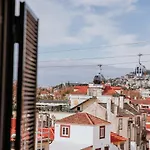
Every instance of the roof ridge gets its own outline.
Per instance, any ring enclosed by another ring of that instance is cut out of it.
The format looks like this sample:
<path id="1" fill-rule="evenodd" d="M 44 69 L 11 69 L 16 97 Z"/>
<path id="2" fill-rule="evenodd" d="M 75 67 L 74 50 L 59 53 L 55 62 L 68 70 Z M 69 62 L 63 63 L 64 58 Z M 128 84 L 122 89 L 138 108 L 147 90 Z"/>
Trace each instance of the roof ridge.
<path id="1" fill-rule="evenodd" d="M 92 118 L 90 118 L 88 113 L 85 113 L 85 114 L 87 118 L 90 122 L 93 126 L 94 125 L 93 121 L 90 119 Z"/>

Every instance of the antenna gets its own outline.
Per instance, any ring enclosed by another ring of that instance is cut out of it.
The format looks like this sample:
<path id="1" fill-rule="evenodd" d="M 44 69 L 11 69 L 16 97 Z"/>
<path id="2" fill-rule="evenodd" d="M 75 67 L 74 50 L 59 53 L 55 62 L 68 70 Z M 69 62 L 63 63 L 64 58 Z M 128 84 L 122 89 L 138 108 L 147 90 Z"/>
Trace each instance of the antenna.
<path id="1" fill-rule="evenodd" d="M 102 66 L 102 64 L 97 65 L 99 66 L 100 70 L 99 74 L 101 74 Z"/>
<path id="2" fill-rule="evenodd" d="M 139 57 L 139 63 L 141 66 L 141 56 L 144 55 L 139 53 L 138 55 Z"/>

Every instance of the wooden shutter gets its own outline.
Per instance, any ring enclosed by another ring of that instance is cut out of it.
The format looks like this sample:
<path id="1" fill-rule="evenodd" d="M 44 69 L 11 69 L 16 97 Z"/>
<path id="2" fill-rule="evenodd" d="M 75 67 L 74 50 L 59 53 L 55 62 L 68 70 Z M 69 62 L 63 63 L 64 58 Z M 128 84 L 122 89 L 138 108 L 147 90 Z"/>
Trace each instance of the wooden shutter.
<path id="1" fill-rule="evenodd" d="M 36 115 L 36 95 L 37 73 L 37 65 L 38 43 L 38 19 L 24 1 L 23 3 L 20 3 L 20 15 L 18 21 L 20 25 L 20 32 L 18 40 L 19 42 L 19 53 L 18 74 L 18 79 L 17 100 L 17 126 L 16 149 L 24 149 L 22 150 L 34 149 L 35 145 L 35 137 Z"/>

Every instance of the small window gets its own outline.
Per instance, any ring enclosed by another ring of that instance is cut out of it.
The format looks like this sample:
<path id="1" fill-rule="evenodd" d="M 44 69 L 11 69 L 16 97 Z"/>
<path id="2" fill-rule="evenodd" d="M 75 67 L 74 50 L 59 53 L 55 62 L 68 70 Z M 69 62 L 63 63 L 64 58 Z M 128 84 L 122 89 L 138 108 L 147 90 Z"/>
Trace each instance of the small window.
<path id="1" fill-rule="evenodd" d="M 77 110 L 80 111 L 80 107 L 77 107 Z"/>
<path id="2" fill-rule="evenodd" d="M 137 117 L 137 125 L 140 126 L 140 117 Z"/>
<path id="3" fill-rule="evenodd" d="M 123 126 L 123 119 L 121 118 L 119 118 L 119 130 L 122 130 Z"/>
<path id="4" fill-rule="evenodd" d="M 60 130 L 60 136 L 63 137 L 70 137 L 70 126 L 66 125 L 68 126 L 64 125 L 61 125 Z"/>
<path id="5" fill-rule="evenodd" d="M 124 150 L 124 144 L 122 142 L 120 145 L 120 149 L 123 150 Z"/>
<path id="6" fill-rule="evenodd" d="M 100 139 L 105 138 L 105 126 L 100 126 Z"/>
<path id="7" fill-rule="evenodd" d="M 103 150 L 109 150 L 109 147 L 107 146 L 103 148 L 105 149 Z"/>

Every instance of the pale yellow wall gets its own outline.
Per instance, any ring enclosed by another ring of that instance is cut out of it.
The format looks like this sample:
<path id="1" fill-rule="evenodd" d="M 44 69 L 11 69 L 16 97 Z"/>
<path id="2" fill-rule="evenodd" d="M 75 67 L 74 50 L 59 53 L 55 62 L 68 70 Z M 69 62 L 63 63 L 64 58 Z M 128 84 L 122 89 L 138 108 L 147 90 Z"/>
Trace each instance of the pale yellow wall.
<path id="1" fill-rule="evenodd" d="M 47 142 L 43 142 L 42 144 L 42 148 L 44 148 L 44 150 L 49 150 L 49 143 Z M 37 148 L 37 150 L 41 148 L 41 143 L 38 143 Z"/>
<path id="2" fill-rule="evenodd" d="M 96 99 L 91 99 L 87 101 L 86 102 L 78 106 L 79 108 L 80 106 L 80 110 L 83 111 L 92 104 L 98 100 Z M 72 110 L 77 111 L 77 106 L 74 110 L 73 108 Z"/>
<path id="3" fill-rule="evenodd" d="M 86 108 L 83 112 L 86 112 L 92 115 L 100 118 L 106 120 L 106 109 L 101 106 L 98 104 L 96 103 L 98 102 L 94 102 L 92 105 L 88 105 L 90 106 Z"/>

